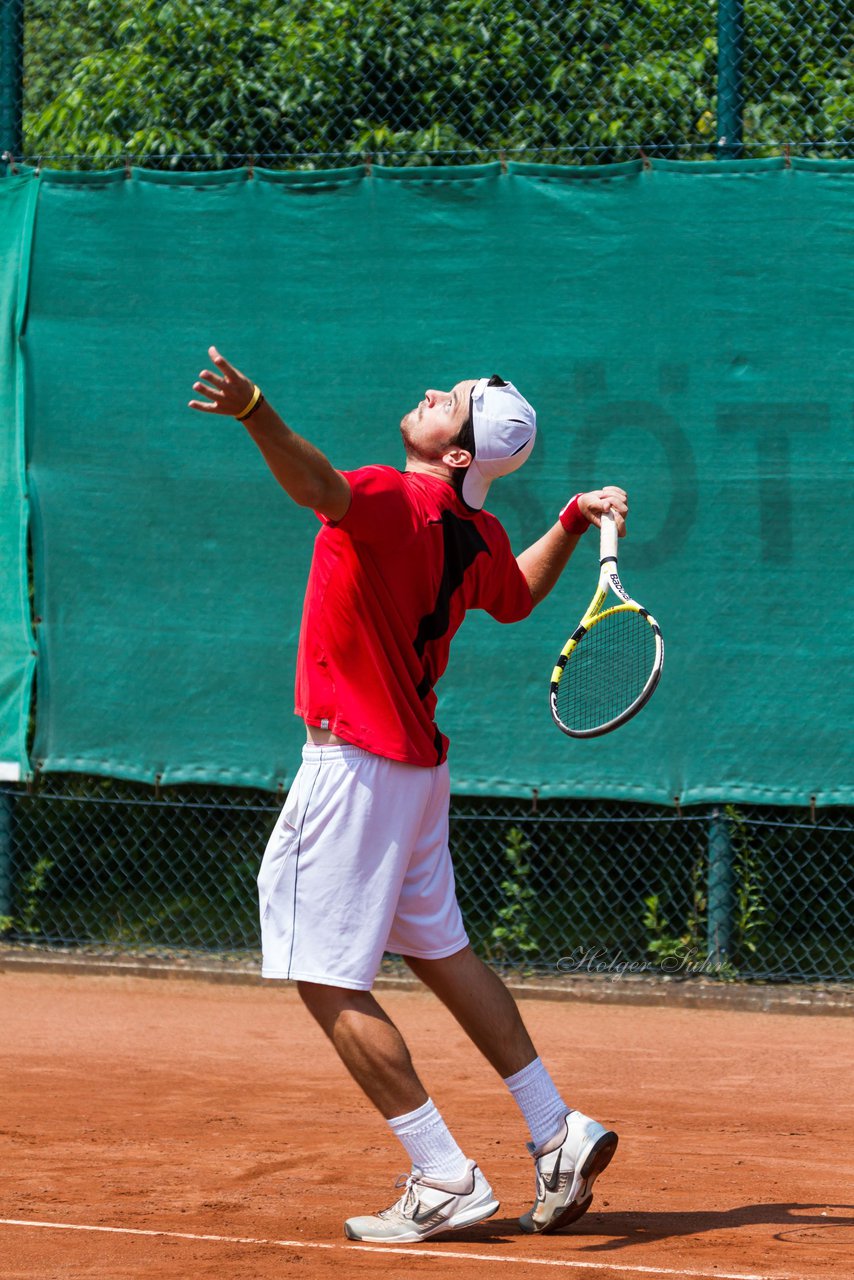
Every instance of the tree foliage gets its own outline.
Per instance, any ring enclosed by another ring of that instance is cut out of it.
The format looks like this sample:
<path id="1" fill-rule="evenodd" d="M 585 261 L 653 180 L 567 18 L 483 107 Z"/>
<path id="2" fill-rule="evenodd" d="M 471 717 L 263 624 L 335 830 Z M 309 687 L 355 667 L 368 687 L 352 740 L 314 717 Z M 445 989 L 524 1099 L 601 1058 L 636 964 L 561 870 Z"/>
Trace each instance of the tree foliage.
<path id="1" fill-rule="evenodd" d="M 129 156 L 138 162 L 185 165 L 220 164 L 257 156 L 259 163 L 335 163 L 369 153 L 384 160 L 493 158 L 502 151 L 512 158 L 563 161 L 619 159 L 637 153 L 692 156 L 714 153 L 717 6 L 709 0 L 575 0 L 558 7 L 550 0 L 514 0 L 497 7 L 485 0 L 302 0 L 264 4 L 248 0 L 28 0 L 25 39 L 25 143 L 28 156 L 77 157 L 103 164 Z M 849 3 L 748 2 L 745 50 L 748 153 L 818 145 L 844 155 L 854 142 Z"/>

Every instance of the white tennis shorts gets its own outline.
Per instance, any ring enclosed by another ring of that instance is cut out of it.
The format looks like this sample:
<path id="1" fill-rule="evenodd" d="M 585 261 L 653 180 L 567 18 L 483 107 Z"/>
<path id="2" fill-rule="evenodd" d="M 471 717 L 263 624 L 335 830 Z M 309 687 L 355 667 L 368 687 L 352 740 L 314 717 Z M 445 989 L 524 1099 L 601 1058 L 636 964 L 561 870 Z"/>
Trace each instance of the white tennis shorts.
<path id="1" fill-rule="evenodd" d="M 445 958 L 469 943 L 457 901 L 448 838 L 449 777 L 447 763 L 430 769 L 389 760 L 349 745 L 304 746 L 303 760 L 266 848 L 258 879 L 263 955 L 262 977 L 292 979 L 358 990 L 370 990 L 385 951 L 425 959 Z"/>

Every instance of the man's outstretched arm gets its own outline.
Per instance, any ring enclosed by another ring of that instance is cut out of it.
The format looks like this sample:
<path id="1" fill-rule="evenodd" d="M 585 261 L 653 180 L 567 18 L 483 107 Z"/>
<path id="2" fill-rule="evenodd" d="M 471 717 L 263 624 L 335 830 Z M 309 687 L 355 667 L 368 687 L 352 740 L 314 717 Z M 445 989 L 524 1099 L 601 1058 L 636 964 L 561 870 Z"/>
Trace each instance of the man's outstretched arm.
<path id="1" fill-rule="evenodd" d="M 237 417 L 250 410 L 243 423 L 263 455 L 275 478 L 295 502 L 318 511 L 333 521 L 341 520 L 350 506 L 351 492 L 347 480 L 315 446 L 291 430 L 261 395 L 253 382 L 233 366 L 212 346 L 209 353 L 216 371 L 204 368 L 192 388 L 208 399 L 190 400 L 189 407 L 202 412 Z"/>
<path id="2" fill-rule="evenodd" d="M 546 534 L 515 558 L 527 581 L 535 605 L 542 601 L 555 585 L 578 543 L 581 534 L 569 533 L 559 519 Z M 599 526 L 603 512 L 613 511 L 620 536 L 624 536 L 628 504 L 626 492 L 616 486 L 607 486 L 602 489 L 578 495 L 577 501 L 579 514 L 590 524 Z"/>

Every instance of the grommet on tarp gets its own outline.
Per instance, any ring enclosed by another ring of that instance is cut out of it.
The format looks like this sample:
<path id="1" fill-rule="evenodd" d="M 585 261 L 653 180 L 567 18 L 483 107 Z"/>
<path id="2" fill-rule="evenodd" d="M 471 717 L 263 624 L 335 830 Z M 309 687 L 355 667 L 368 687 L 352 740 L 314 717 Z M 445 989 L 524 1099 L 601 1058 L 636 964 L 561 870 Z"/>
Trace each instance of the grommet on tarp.
<path id="1" fill-rule="evenodd" d="M 677 816 L 680 820 L 682 816 L 682 812 L 680 800 L 680 795 L 673 796 L 673 801 Z"/>
<path id="2" fill-rule="evenodd" d="M 810 799 L 810 818 L 812 823 L 814 824 L 816 820 L 816 796 L 811 794 Z"/>
<path id="3" fill-rule="evenodd" d="M 129 180 L 132 176 L 132 170 L 131 161 L 129 156 L 124 156 L 124 164 L 125 178 Z"/>
<path id="4" fill-rule="evenodd" d="M 161 788 L 162 774 L 158 772 L 155 776 L 154 783 L 155 800 L 159 801 L 161 798 Z"/>
<path id="5" fill-rule="evenodd" d="M 791 149 L 790 145 L 787 141 L 784 146 L 784 157 L 786 170 L 792 168 L 791 161 Z"/>
<path id="6" fill-rule="evenodd" d="M 650 159 L 642 148 L 639 148 L 639 153 L 644 171 L 649 171 L 652 167 Z"/>
<path id="7" fill-rule="evenodd" d="M 254 172 L 256 160 L 255 155 L 250 155 L 247 159 L 247 180 L 252 180 L 254 176 Z"/>
<path id="8" fill-rule="evenodd" d="M 531 814 L 536 814 L 538 811 L 538 807 L 539 789 L 535 786 L 532 790 Z"/>
<path id="9" fill-rule="evenodd" d="M 501 171 L 504 176 L 508 173 L 508 168 L 505 150 L 499 150 L 499 159 L 501 166 Z"/>
<path id="10" fill-rule="evenodd" d="M 372 157 L 370 153 L 364 153 L 363 160 L 366 172 L 366 176 L 371 177 L 372 175 Z"/>
<path id="11" fill-rule="evenodd" d="M 9 151 L 4 151 L 0 159 L 7 164 L 12 174 L 17 175 L 18 171 L 17 165 L 13 154 Z"/>

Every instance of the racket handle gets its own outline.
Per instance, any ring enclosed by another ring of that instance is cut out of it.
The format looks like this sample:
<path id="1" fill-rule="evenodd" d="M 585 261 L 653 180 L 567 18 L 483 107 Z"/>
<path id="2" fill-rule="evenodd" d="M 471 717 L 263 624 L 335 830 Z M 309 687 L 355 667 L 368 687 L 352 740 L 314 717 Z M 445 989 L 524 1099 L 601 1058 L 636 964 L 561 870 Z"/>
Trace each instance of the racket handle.
<path id="1" fill-rule="evenodd" d="M 617 555 L 618 535 L 615 518 L 612 512 L 608 511 L 602 514 L 600 526 L 600 562 L 606 559 L 612 559 L 616 561 Z"/>

